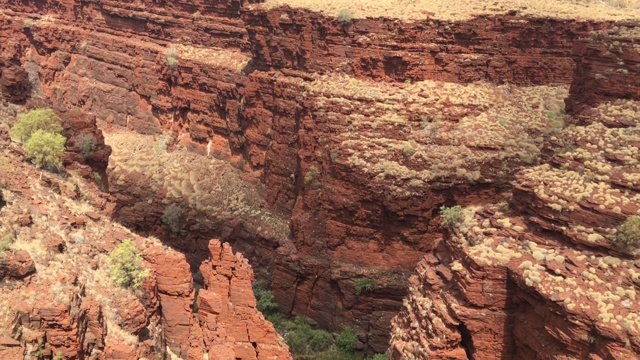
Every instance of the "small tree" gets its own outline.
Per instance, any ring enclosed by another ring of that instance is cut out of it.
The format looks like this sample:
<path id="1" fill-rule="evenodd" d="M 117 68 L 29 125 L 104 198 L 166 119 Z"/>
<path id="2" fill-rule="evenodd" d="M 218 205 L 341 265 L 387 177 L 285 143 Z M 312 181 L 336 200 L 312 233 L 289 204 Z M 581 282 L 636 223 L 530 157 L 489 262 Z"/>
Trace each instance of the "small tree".
<path id="1" fill-rule="evenodd" d="M 640 215 L 634 215 L 628 217 L 624 223 L 618 228 L 618 231 L 616 236 L 616 240 L 619 247 L 629 250 L 634 250 L 640 247 Z"/>
<path id="2" fill-rule="evenodd" d="M 43 130 L 55 134 L 62 134 L 62 127 L 59 119 L 51 109 L 41 109 L 32 110 L 25 114 L 19 115 L 18 122 L 11 130 L 11 135 L 19 141 L 23 143 L 29 140 L 30 137 L 38 130 Z"/>
<path id="3" fill-rule="evenodd" d="M 462 213 L 462 207 L 458 205 L 451 207 L 442 206 L 440 209 L 441 222 L 444 226 L 451 230 L 457 227 L 462 223 L 464 219 L 464 215 Z"/>
<path id="4" fill-rule="evenodd" d="M 59 168 L 62 164 L 65 147 L 66 138 L 62 135 L 48 132 L 44 130 L 37 130 L 28 140 L 24 149 L 38 167 L 51 170 Z"/>
<path id="5" fill-rule="evenodd" d="M 114 249 L 109 255 L 110 275 L 112 280 L 116 286 L 124 288 L 139 289 L 143 282 L 149 276 L 149 270 L 143 268 L 142 261 L 142 257 L 133 243 L 129 240 L 125 240 Z"/>
<path id="6" fill-rule="evenodd" d="M 338 348 L 346 352 L 354 352 L 356 348 L 358 341 L 358 337 L 356 333 L 349 327 L 345 327 L 340 333 L 336 339 L 335 343 Z"/>
<path id="7" fill-rule="evenodd" d="M 182 223 L 184 212 L 182 208 L 175 204 L 171 204 L 165 208 L 162 218 L 163 223 L 169 227 L 172 232 L 177 233 L 181 231 L 182 227 Z"/>
<path id="8" fill-rule="evenodd" d="M 86 159 L 92 156 L 94 152 L 97 145 L 97 140 L 93 134 L 83 134 L 78 136 L 76 141 L 82 155 Z"/>

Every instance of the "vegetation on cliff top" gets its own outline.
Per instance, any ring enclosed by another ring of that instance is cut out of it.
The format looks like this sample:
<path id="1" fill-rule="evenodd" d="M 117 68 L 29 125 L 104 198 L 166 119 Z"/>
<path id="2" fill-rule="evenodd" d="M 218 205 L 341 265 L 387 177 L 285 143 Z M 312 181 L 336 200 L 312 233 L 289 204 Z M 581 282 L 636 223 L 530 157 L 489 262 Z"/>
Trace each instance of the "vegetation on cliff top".
<path id="1" fill-rule="evenodd" d="M 564 19 L 574 19 L 572 18 L 619 20 L 640 18 L 640 12 L 631 10 L 640 10 L 640 0 L 563 0 L 549 1 L 535 0 L 524 2 L 512 0 L 462 0 L 454 2 L 450 0 L 335 0 L 326 1 L 305 0 L 267 0 L 260 6 L 269 9 L 287 5 L 296 8 L 304 8 L 314 11 L 326 13 L 337 17 L 342 13 L 347 12 L 351 13 L 353 18 L 379 17 L 409 20 L 425 20 L 425 13 L 430 18 L 454 21 L 467 20 L 479 15 L 499 15 L 514 11 L 524 16 L 549 17 Z"/>

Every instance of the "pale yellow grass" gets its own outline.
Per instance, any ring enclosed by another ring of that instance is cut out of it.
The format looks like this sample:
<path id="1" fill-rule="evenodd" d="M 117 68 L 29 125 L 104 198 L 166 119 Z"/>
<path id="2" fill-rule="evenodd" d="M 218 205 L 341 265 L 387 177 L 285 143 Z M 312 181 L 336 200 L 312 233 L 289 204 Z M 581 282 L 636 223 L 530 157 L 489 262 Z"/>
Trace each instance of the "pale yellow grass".
<path id="1" fill-rule="evenodd" d="M 334 162 L 348 164 L 352 170 L 372 177 L 371 181 L 385 187 L 391 195 L 401 197 L 420 195 L 428 182 L 459 182 L 492 181 L 512 171 L 516 163 L 532 164 L 537 161 L 544 138 L 561 126 L 560 121 L 554 129 L 553 121 L 561 115 L 568 89 L 564 86 L 546 86 L 524 87 L 478 83 L 465 85 L 432 81 L 401 84 L 380 83 L 357 79 L 344 75 L 319 76 L 315 81 L 307 84 L 306 96 L 316 99 L 313 110 L 318 120 L 335 128 L 335 134 L 329 137 Z"/>
<path id="2" fill-rule="evenodd" d="M 268 9 L 286 5 L 296 8 L 304 8 L 334 16 L 338 16 L 341 12 L 349 15 L 354 18 L 378 17 L 395 18 L 407 20 L 420 20 L 428 17 L 438 19 L 455 21 L 468 19 L 478 15 L 490 15 L 503 14 L 514 10 L 525 16 L 546 17 L 565 19 L 584 19 L 623 20 L 640 19 L 640 0 L 634 0 L 518 0 L 328 0 L 324 1 L 310 0 L 268 0 L 260 6 Z"/>
<path id="3" fill-rule="evenodd" d="M 244 68 L 248 63 L 250 59 L 247 55 L 239 51 L 231 49 L 211 48 L 200 48 L 181 44 L 176 46 L 179 58 L 182 58 L 205 64 L 221 66 L 238 70 Z"/>

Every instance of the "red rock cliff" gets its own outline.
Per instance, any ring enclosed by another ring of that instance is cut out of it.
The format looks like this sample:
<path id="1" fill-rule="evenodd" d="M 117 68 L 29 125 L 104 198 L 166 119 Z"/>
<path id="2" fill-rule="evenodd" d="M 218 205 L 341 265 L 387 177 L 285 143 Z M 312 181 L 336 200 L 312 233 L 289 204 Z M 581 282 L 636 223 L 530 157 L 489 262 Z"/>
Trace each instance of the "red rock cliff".
<path id="1" fill-rule="evenodd" d="M 637 38 L 634 28 L 613 29 L 612 43 L 605 45 L 599 32 L 576 44 L 575 50 L 580 60 L 567 102 L 576 114 L 567 121 L 574 123 L 549 139 L 543 150 L 545 164 L 518 172 L 513 183 L 513 196 L 509 204 L 475 206 L 466 209 L 462 223 L 441 241 L 434 254 L 427 254 L 419 263 L 416 274 L 410 278 L 410 292 L 399 315 L 393 320 L 392 359 L 444 358 L 451 359 L 481 358 L 486 359 L 509 358 L 519 359 L 562 358 L 628 359 L 640 357 L 640 332 L 636 292 L 638 288 L 637 253 L 625 251 L 617 237 L 618 228 L 628 217 L 640 214 L 640 196 L 638 184 L 638 111 L 640 103 L 634 77 L 622 77 L 637 57 L 638 49 L 630 46 Z M 612 54 L 604 55 L 600 49 L 613 48 L 627 60 L 621 62 Z M 615 82 L 600 73 L 620 80 Z"/>
<path id="2" fill-rule="evenodd" d="M 406 292 L 405 280 L 423 254 L 436 248 L 438 236 L 437 208 L 444 204 L 497 201 L 517 169 L 537 162 L 549 128 L 559 125 L 548 115 L 559 113 L 574 72 L 573 42 L 592 31 L 612 28 L 611 21 L 553 20 L 546 17 L 524 17 L 512 12 L 457 21 L 430 19 L 407 22 L 379 18 L 357 19 L 346 25 L 329 16 L 298 9 L 283 8 L 269 9 L 236 1 L 162 4 L 146 1 L 133 4 L 111 1 L 46 1 L 18 3 L 6 0 L 0 30 L 8 40 L 0 45 L 3 57 L 20 60 L 26 70 L 38 75 L 35 84 L 52 102 L 82 109 L 108 122 L 148 135 L 171 129 L 178 142 L 200 153 L 224 159 L 248 171 L 249 182 L 259 180 L 269 212 L 266 223 L 282 230 L 280 218 L 289 220 L 291 233 L 269 232 L 254 217 L 246 221 L 236 198 L 220 205 L 208 196 L 189 198 L 201 186 L 199 175 L 217 179 L 217 175 L 192 172 L 194 176 L 153 188 L 127 186 L 155 176 L 130 153 L 124 153 L 113 169 L 112 189 L 119 194 L 119 219 L 144 231 L 166 234 L 161 218 L 166 202 L 176 201 L 190 206 L 190 214 L 203 214 L 189 224 L 187 235 L 171 237 L 172 243 L 188 253 L 207 257 L 206 241 L 221 234 L 271 278 L 274 292 L 283 312 L 310 316 L 325 328 L 338 329 L 348 324 L 357 329 L 361 341 L 379 353 L 387 347 L 390 319 L 397 311 Z M 356 294 L 355 282 L 371 278 L 376 285 L 370 291 Z M 215 212 L 222 207 L 234 216 Z M 170 62 L 174 47 L 177 63 Z"/>

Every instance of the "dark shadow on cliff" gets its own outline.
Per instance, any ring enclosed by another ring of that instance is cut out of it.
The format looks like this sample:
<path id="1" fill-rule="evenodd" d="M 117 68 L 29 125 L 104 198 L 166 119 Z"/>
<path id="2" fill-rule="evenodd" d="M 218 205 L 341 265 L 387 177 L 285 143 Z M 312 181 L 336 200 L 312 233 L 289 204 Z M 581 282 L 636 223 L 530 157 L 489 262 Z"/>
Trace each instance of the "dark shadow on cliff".
<path id="1" fill-rule="evenodd" d="M 3 98 L 12 103 L 22 105 L 26 103 L 31 98 L 32 87 L 27 72 L 21 67 L 19 62 L 8 59 L 0 59 L 0 90 Z"/>

